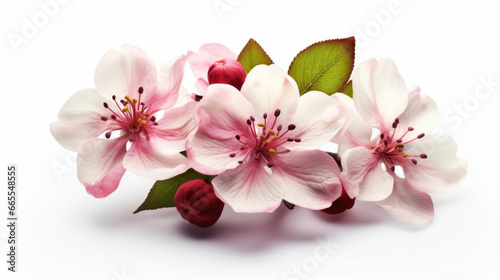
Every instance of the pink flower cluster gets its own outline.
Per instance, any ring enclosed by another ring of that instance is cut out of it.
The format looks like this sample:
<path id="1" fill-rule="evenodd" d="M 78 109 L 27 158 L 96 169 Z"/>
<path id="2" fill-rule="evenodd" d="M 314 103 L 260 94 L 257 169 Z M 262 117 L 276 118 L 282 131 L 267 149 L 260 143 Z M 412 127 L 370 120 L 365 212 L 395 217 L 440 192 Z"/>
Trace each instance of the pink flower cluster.
<path id="1" fill-rule="evenodd" d="M 360 63 L 352 74 L 353 99 L 342 93 L 328 95 L 319 91 L 310 91 L 300 96 L 296 81 L 277 65 L 257 65 L 248 74 L 236 59 L 236 54 L 220 44 L 205 44 L 196 52 L 189 52 L 157 68 L 153 62 L 142 50 L 129 45 L 107 52 L 96 67 L 95 88 L 78 91 L 64 104 L 50 130 L 55 139 L 65 148 L 77 152 L 78 178 L 89 194 L 97 198 L 106 197 L 116 190 L 126 170 L 154 180 L 163 180 L 182 174 L 191 168 L 214 179 L 188 181 L 177 190 L 175 205 L 185 219 L 200 226 L 212 226 L 219 218 L 225 203 L 237 212 L 272 212 L 284 202 L 290 208 L 297 206 L 332 214 L 340 213 L 354 206 L 354 200 L 373 201 L 397 220 L 415 223 L 426 223 L 434 217 L 433 204 L 429 193 L 438 193 L 459 183 L 466 175 L 467 161 L 457 157 L 457 145 L 448 135 L 436 142 L 436 136 L 429 134 L 438 117 L 437 106 L 431 98 L 421 95 L 418 87 L 407 87 L 394 62 L 390 59 L 370 60 Z M 197 93 L 189 94 L 182 85 L 186 61 L 195 76 Z M 321 149 L 331 142 L 339 145 L 335 155 Z"/>

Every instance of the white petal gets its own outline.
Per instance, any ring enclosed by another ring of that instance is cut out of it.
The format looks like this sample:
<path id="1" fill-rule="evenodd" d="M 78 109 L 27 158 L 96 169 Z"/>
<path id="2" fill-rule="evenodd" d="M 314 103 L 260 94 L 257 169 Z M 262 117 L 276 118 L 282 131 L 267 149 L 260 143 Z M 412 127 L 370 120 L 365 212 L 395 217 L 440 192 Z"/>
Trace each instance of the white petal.
<path id="1" fill-rule="evenodd" d="M 340 171 L 334 159 L 323 151 L 317 150 L 311 150 L 307 151 L 292 151 L 286 154 L 277 155 L 273 157 L 275 166 L 272 169 L 272 175 L 284 189 L 285 195 L 284 199 L 293 204 L 306 208 L 317 210 L 328 208 L 342 193 L 342 185 L 340 181 Z"/>
<path id="2" fill-rule="evenodd" d="M 189 167 L 189 163 L 187 158 L 178 152 L 176 153 L 169 153 L 161 149 L 157 146 L 143 138 L 142 139 L 136 138 L 123 160 L 123 165 L 127 170 L 144 177 L 156 180 L 162 180 L 173 177 L 186 171 Z"/>
<path id="3" fill-rule="evenodd" d="M 379 157 L 363 147 L 356 147 L 345 152 L 342 158 L 343 176 L 352 186 L 354 195 L 360 200 L 369 201 L 378 201 L 386 198 L 391 194 L 393 187 L 393 177 L 383 170 Z"/>
<path id="4" fill-rule="evenodd" d="M 110 50 L 105 54 L 97 66 L 94 80 L 98 91 L 110 97 L 115 94 L 119 99 L 128 94 L 132 98 L 138 98 L 138 88 L 143 86 L 144 95 L 149 95 L 155 92 L 157 83 L 157 73 L 155 64 L 152 61 L 141 49 L 130 45 L 123 45 L 120 50 Z"/>
<path id="5" fill-rule="evenodd" d="M 199 127 L 192 139 L 188 142 L 187 152 L 190 159 L 196 161 L 211 168 L 204 170 L 198 170 L 201 167 L 194 166 L 199 172 L 210 172 L 214 169 L 222 171 L 226 169 L 234 168 L 238 165 L 238 161 L 249 151 L 244 151 L 240 153 L 240 148 L 244 145 L 236 139 L 236 135 L 240 135 L 242 139 L 253 138 L 249 141 L 256 141 L 255 136 L 251 135 L 247 120 L 254 112 L 250 103 L 232 86 L 223 84 L 210 85 L 206 96 L 201 101 L 198 113 L 199 123 Z M 229 155 L 233 153 L 237 153 L 238 157 L 232 158 Z"/>
<path id="6" fill-rule="evenodd" d="M 356 109 L 365 121 L 371 126 L 377 128 L 384 133 L 387 133 L 393 122 L 405 109 L 408 103 L 408 93 L 405 83 L 393 61 L 389 59 L 383 59 L 379 61 L 372 59 L 360 64 L 353 74 L 353 98 Z"/>
<path id="7" fill-rule="evenodd" d="M 434 216 L 434 209 L 431 197 L 427 193 L 419 191 L 406 180 L 396 177 L 395 178 L 395 185 L 392 194 L 384 200 L 377 202 L 377 204 L 381 207 L 395 219 L 399 221 L 419 224 L 426 223 L 432 220 Z"/>
<path id="8" fill-rule="evenodd" d="M 252 160 L 240 165 L 234 169 L 230 169 L 219 175 L 212 181 L 216 195 L 223 201 L 231 206 L 235 212 L 244 212 L 248 213 L 265 212 L 273 212 L 280 205 L 284 195 L 282 187 L 277 181 L 273 180 L 273 176 L 265 170 L 260 161 Z"/>
<path id="9" fill-rule="evenodd" d="M 150 106 L 149 111 L 151 112 L 155 112 L 162 109 L 168 109 L 175 105 L 179 95 L 179 92 L 183 78 L 185 63 L 185 56 L 182 55 L 162 65 L 158 74 L 158 84 L 156 90 L 148 93 L 144 93 L 141 100 L 148 106 Z"/>
<path id="10" fill-rule="evenodd" d="M 395 136 L 397 140 L 403 133 L 406 133 L 408 127 L 414 127 L 413 131 L 407 133 L 404 139 L 414 139 L 419 133 L 427 132 L 437 123 L 439 115 L 436 103 L 428 96 L 420 96 L 420 87 L 414 87 L 410 89 L 409 101 L 406 110 L 400 115 L 398 128 Z"/>
<path id="11" fill-rule="evenodd" d="M 294 117 L 291 121 L 297 128 L 289 133 L 287 137 L 300 138 L 301 142 L 292 142 L 286 145 L 287 148 L 314 149 L 320 148 L 329 142 L 343 127 L 349 118 L 348 114 L 340 102 L 324 93 L 316 91 L 312 91 L 305 94 L 300 97 L 299 106 Z"/>
<path id="12" fill-rule="evenodd" d="M 68 149 L 76 152 L 86 141 L 97 137 L 107 130 L 113 127 L 110 121 L 106 122 L 102 121 L 101 117 L 105 116 L 109 117 L 111 113 L 103 107 L 103 102 L 108 101 L 98 92 L 94 89 L 85 89 L 77 92 L 70 97 L 62 107 L 58 114 L 58 121 L 51 123 L 50 130 L 55 139 L 63 146 Z"/>
<path id="13" fill-rule="evenodd" d="M 466 159 L 457 158 L 457 153 L 458 147 L 455 141 L 448 135 L 431 135 L 426 136 L 416 142 L 412 149 L 408 150 L 407 154 L 414 155 L 427 154 L 427 159 L 417 159 L 417 165 L 409 164 L 404 166 L 405 177 L 415 186 L 419 188 L 419 190 L 430 193 L 438 193 L 448 189 L 460 183 L 466 177 L 468 164 Z"/>
<path id="14" fill-rule="evenodd" d="M 97 139 L 88 142 L 82 146 L 77 155 L 77 172 L 79 180 L 83 184 L 87 183 L 92 185 L 105 177 L 119 166 L 121 166 L 123 158 L 126 152 L 126 143 L 129 136 L 125 135 L 115 139 Z"/>
<path id="15" fill-rule="evenodd" d="M 291 120 L 297 109 L 299 102 L 299 93 L 297 85 L 293 80 L 291 80 L 284 70 L 273 64 L 269 66 L 265 65 L 259 65 L 253 68 L 248 74 L 245 82 L 242 87 L 241 92 L 246 99 L 252 104 L 255 109 L 255 118 L 262 121 L 263 114 L 266 113 L 271 117 L 277 109 L 281 109 L 281 114 L 279 118 L 280 123 L 285 123 Z"/>

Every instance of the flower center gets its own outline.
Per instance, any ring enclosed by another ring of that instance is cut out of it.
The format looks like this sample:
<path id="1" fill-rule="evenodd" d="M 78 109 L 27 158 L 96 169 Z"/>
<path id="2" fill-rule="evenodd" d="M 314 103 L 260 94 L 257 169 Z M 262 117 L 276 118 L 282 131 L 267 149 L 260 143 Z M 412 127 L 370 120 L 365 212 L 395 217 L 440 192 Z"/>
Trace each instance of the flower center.
<path id="1" fill-rule="evenodd" d="M 395 165 L 398 163 L 404 163 L 405 161 L 413 163 L 415 166 L 418 163 L 417 158 L 424 159 L 428 158 L 426 154 L 414 155 L 410 155 L 404 152 L 405 146 L 423 138 L 425 135 L 423 132 L 416 137 L 411 139 L 405 139 L 405 136 L 410 132 L 414 131 L 414 127 L 408 127 L 404 134 L 396 140 L 395 136 L 398 129 L 402 129 L 399 125 L 399 120 L 400 119 L 396 118 L 392 125 L 393 129 L 392 135 L 380 134 L 380 140 L 377 146 L 373 149 L 373 153 L 379 154 L 386 165 L 393 173 L 395 170 Z"/>
<path id="2" fill-rule="evenodd" d="M 116 128 L 110 130 L 105 133 L 105 136 L 108 140 L 111 136 L 112 131 L 121 130 L 128 130 L 130 134 L 129 140 L 133 142 L 133 134 L 137 133 L 142 131 L 145 135 L 147 140 L 149 140 L 149 136 L 146 127 L 151 124 L 158 125 L 156 122 L 156 117 L 147 113 L 149 107 L 143 102 L 141 102 L 141 97 L 144 91 L 142 87 L 138 87 L 139 99 L 132 99 L 129 95 L 125 95 L 125 97 L 118 102 L 115 95 L 111 96 L 117 109 L 112 109 L 107 102 L 103 103 L 104 108 L 108 109 L 111 113 L 110 117 L 102 115 L 101 120 L 106 122 L 109 121 L 116 125 Z"/>
<path id="3" fill-rule="evenodd" d="M 272 156 L 284 153 L 288 153 L 290 150 L 281 146 L 288 142 L 301 142 L 300 138 L 285 137 L 297 127 L 293 124 L 289 124 L 286 130 L 283 130 L 283 124 L 278 124 L 278 119 L 281 113 L 280 109 L 275 109 L 273 116 L 269 117 L 267 113 L 263 113 L 263 123 L 255 123 L 256 119 L 252 116 L 247 119 L 246 123 L 248 127 L 248 133 L 245 135 L 235 135 L 235 139 L 241 143 L 240 149 L 228 155 L 232 158 L 240 156 L 239 164 L 242 164 L 251 158 L 258 160 L 263 160 L 269 168 L 273 166 Z"/>

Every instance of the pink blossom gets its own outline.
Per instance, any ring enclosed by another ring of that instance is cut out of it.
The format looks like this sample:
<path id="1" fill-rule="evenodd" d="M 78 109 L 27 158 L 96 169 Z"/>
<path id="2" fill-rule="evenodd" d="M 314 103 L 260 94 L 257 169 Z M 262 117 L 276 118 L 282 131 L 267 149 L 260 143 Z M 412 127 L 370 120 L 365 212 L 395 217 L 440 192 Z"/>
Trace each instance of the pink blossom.
<path id="1" fill-rule="evenodd" d="M 95 76 L 95 89 L 86 89 L 76 92 L 63 106 L 58 115 L 58 121 L 52 123 L 50 127 L 51 133 L 60 144 L 69 150 L 78 151 L 77 162 L 77 171 L 80 182 L 85 185 L 87 192 L 97 198 L 106 197 L 116 189 L 126 169 L 143 176 L 157 180 L 172 177 L 185 171 L 189 166 L 186 158 L 178 152 L 185 150 L 185 142 L 188 135 L 196 126 L 194 118 L 195 102 L 189 102 L 182 106 L 173 108 L 178 96 L 184 69 L 185 57 L 181 56 L 163 65 L 158 74 L 155 65 L 143 51 L 130 45 L 125 45 L 119 50 L 111 50 L 105 54 L 97 66 Z M 164 111 L 163 117 L 159 118 L 156 113 Z"/>
<path id="2" fill-rule="evenodd" d="M 187 61 L 196 79 L 195 87 L 197 90 L 199 95 L 203 96 L 206 94 L 207 88 L 209 85 L 208 78 L 208 74 L 209 68 L 216 62 L 225 59 L 237 60 L 237 55 L 223 45 L 216 43 L 212 43 L 210 44 L 205 44 L 201 46 L 198 52 L 194 52 L 190 51 L 187 54 Z"/>
<path id="3" fill-rule="evenodd" d="M 344 170 L 343 175 L 348 186 L 347 192 L 361 200 L 375 201 L 392 216 L 399 220 L 418 223 L 429 222 L 433 217 L 432 201 L 428 193 L 436 193 L 447 189 L 457 184 L 464 178 L 467 168 L 467 161 L 457 157 L 457 144 L 448 136 L 427 135 L 429 131 L 438 119 L 437 106 L 431 98 L 420 95 L 420 88 L 414 87 L 408 89 L 392 60 L 384 59 L 379 61 L 372 59 L 362 63 L 353 74 L 353 103 L 345 105 L 357 111 L 349 128 L 339 142 L 339 152 Z M 396 173 L 396 166 L 401 166 L 405 178 L 400 178 Z"/>
<path id="4" fill-rule="evenodd" d="M 283 70 L 274 65 L 269 66 L 259 65 L 249 73 L 240 92 L 232 86 L 221 84 L 210 85 L 206 96 L 201 100 L 198 114 L 199 128 L 188 143 L 187 152 L 194 168 L 203 174 L 219 174 L 212 182 L 217 196 L 238 212 L 273 212 L 283 199 L 299 206 L 317 210 L 329 207 L 341 194 L 340 171 L 334 159 L 324 152 L 318 149 L 327 143 L 342 127 L 348 118 L 338 99 L 316 91 L 308 92 L 300 98 L 297 84 Z"/>

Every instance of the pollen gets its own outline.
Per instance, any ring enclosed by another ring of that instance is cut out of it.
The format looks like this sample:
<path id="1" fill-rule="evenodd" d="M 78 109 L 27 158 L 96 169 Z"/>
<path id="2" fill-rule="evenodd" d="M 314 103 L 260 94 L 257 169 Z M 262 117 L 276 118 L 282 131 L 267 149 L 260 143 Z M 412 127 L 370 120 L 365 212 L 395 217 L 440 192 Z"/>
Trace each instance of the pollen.
<path id="1" fill-rule="evenodd" d="M 128 105 L 126 106 L 122 109 L 122 112 L 128 112 L 129 110 L 129 106 Z"/>
<path id="2" fill-rule="evenodd" d="M 402 156 L 404 158 L 406 158 L 408 156 L 407 153 L 403 153 Z"/>
<path id="3" fill-rule="evenodd" d="M 276 150 L 272 149 L 269 149 L 269 153 L 272 154 L 276 153 Z"/>
<path id="4" fill-rule="evenodd" d="M 269 134 L 273 135 L 274 136 L 275 136 L 275 132 L 274 131 L 270 129 L 269 131 L 268 129 Z"/>
<path id="5" fill-rule="evenodd" d="M 256 124 L 260 127 L 264 127 L 264 125 L 265 124 L 261 123 Z"/>

